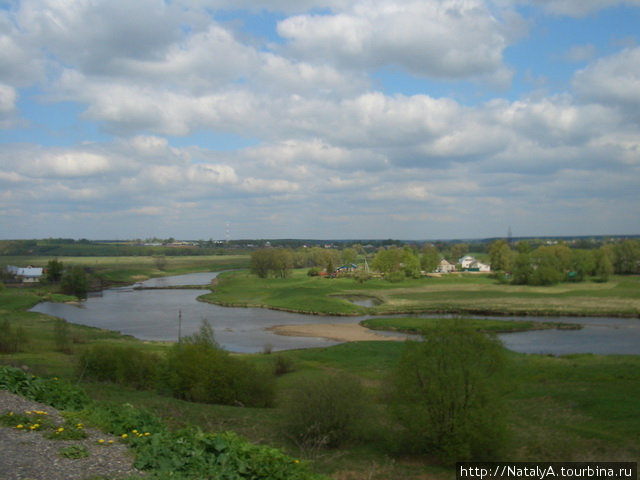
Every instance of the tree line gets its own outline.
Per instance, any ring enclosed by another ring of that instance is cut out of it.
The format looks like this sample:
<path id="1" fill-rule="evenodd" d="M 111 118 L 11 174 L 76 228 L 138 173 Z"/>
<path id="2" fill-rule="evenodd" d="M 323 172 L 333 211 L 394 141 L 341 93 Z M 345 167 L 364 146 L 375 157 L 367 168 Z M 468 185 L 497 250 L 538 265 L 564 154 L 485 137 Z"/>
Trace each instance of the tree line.
<path id="1" fill-rule="evenodd" d="M 606 282 L 611 274 L 640 274 L 640 241 L 629 239 L 618 243 L 604 245 L 597 249 L 587 249 L 569 248 L 566 244 L 542 245 L 534 249 L 525 241 L 520 241 L 514 247 L 505 240 L 494 241 L 489 247 L 489 254 L 492 271 L 507 275 L 498 277 L 516 284 L 541 285 L 549 285 L 567 281 L 582 281 L 590 277 Z"/>

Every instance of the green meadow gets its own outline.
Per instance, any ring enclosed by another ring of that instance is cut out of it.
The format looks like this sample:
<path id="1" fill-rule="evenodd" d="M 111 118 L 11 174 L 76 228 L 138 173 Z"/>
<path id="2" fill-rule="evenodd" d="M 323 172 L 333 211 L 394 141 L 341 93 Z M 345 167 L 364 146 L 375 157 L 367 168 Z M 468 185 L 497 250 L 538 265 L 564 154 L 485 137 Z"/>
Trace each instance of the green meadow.
<path id="1" fill-rule="evenodd" d="M 602 283 L 593 282 L 567 283 L 541 287 L 501 284 L 487 275 L 469 274 L 453 274 L 436 278 L 406 279 L 395 284 L 377 278 L 360 283 L 349 277 L 336 278 L 310 277 L 306 275 L 306 269 L 294 270 L 288 278 L 275 278 L 261 279 L 244 271 L 228 272 L 220 276 L 220 281 L 214 292 L 205 296 L 204 300 L 225 305 L 242 306 L 255 306 L 330 315 L 358 315 L 367 313 L 377 315 L 405 313 L 442 313 L 510 315 L 528 315 L 617 316 L 640 317 L 640 276 L 613 276 L 609 281 Z M 366 307 L 355 305 L 347 300 L 347 296 L 370 297 L 380 303 L 376 306 Z"/>
<path id="2" fill-rule="evenodd" d="M 127 346 L 163 357 L 172 346 L 161 342 L 145 342 L 105 330 L 68 324 L 64 334 L 70 347 L 61 351 L 56 319 L 27 310 L 41 300 L 67 301 L 72 299 L 58 294 L 54 285 L 0 289 L 0 323 L 8 320 L 11 329 L 22 328 L 22 340 L 17 352 L 0 354 L 0 364 L 26 367 L 35 375 L 66 378 L 84 388 L 94 404 L 105 408 L 127 404 L 160 417 L 172 432 L 190 425 L 206 432 L 234 431 L 252 443 L 280 448 L 290 456 L 308 462 L 310 470 L 336 480 L 454 478 L 455 472 L 427 455 L 401 453 L 393 446 L 393 422 L 386 395 L 389 379 L 405 345 L 398 342 L 354 342 L 327 348 L 294 350 L 269 354 L 235 355 L 266 371 L 282 364 L 287 369 L 275 378 L 276 400 L 271 407 L 262 408 L 194 403 L 174 398 L 157 389 L 139 390 L 108 382 L 78 380 L 78 362 L 83 352 L 96 345 Z M 361 284 L 349 278 L 327 279 L 307 276 L 305 271 L 295 271 L 290 278 L 261 280 L 243 271 L 225 273 L 206 299 L 221 304 L 243 306 L 259 306 L 325 314 L 381 314 L 365 324 L 370 327 L 426 333 L 439 319 L 383 318 L 384 313 L 415 312 L 460 312 L 527 313 L 638 316 L 640 301 L 640 278 L 613 276 L 608 283 L 565 284 L 551 287 L 523 287 L 500 285 L 490 278 L 474 275 L 408 280 L 396 284 L 374 279 Z M 608 355 L 531 355 L 506 352 L 504 397 L 508 422 L 508 441 L 501 461 L 638 461 L 640 457 L 640 356 Z M 364 386 L 368 403 L 366 428 L 338 448 L 312 448 L 292 442 L 285 432 L 286 397 L 307 381 L 328 374 L 348 374 Z M 110 282 L 130 282 L 153 276 L 242 267 L 247 257 L 167 258 L 167 265 L 160 271 L 151 257 L 131 258 L 93 257 L 61 258 L 62 262 L 88 265 Z M 522 322 L 464 320 L 464 327 L 489 332 L 535 327 Z M 369 296 L 383 302 L 369 309 L 352 304 L 344 296 Z M 47 259 L 32 259 L 31 264 L 46 264 Z"/>

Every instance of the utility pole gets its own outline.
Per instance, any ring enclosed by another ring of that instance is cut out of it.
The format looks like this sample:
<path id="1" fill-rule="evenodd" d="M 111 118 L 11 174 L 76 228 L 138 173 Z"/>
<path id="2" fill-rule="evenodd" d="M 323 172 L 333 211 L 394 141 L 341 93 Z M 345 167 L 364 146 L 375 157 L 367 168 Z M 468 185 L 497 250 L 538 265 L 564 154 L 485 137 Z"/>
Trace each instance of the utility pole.
<path id="1" fill-rule="evenodd" d="M 181 333 L 182 317 L 181 310 L 179 310 L 178 321 L 179 319 L 178 330 L 178 342 L 181 343 Z"/>

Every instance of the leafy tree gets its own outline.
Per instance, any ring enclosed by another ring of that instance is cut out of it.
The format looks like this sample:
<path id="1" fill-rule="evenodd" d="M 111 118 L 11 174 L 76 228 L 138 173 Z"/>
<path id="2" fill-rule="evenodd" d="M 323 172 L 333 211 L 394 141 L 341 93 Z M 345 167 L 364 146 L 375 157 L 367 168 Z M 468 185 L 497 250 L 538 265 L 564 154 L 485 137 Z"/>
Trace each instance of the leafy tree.
<path id="1" fill-rule="evenodd" d="M 393 246 L 387 249 L 383 248 L 379 249 L 371 265 L 374 270 L 384 273 L 388 273 L 400 270 L 400 264 L 402 263 L 403 251 L 395 246 Z"/>
<path id="2" fill-rule="evenodd" d="M 412 250 L 408 245 L 403 248 L 401 262 L 403 271 L 406 276 L 412 278 L 420 278 L 421 274 L 421 266 L 419 258 L 414 254 Z"/>
<path id="3" fill-rule="evenodd" d="M 435 246 L 431 245 L 424 245 L 421 251 L 420 262 L 422 270 L 429 272 L 433 272 L 438 267 L 440 260 L 440 254 Z"/>
<path id="4" fill-rule="evenodd" d="M 341 251 L 342 258 L 342 262 L 345 264 L 355 264 L 357 259 L 358 252 L 353 248 L 346 248 Z"/>
<path id="5" fill-rule="evenodd" d="M 570 280 L 577 281 L 583 281 L 588 276 L 593 275 L 595 268 L 595 257 L 594 250 L 589 250 L 578 249 L 572 250 L 571 254 L 570 268 L 574 276 Z"/>
<path id="6" fill-rule="evenodd" d="M 451 252 L 452 260 L 457 263 L 459 259 L 468 253 L 469 249 L 469 244 L 465 243 L 460 243 L 452 246 Z"/>
<path id="7" fill-rule="evenodd" d="M 75 267 L 65 269 L 61 279 L 61 286 L 63 293 L 70 295 L 74 295 L 79 298 L 83 299 L 87 297 L 88 289 L 88 279 L 84 269 L 80 266 L 73 266 Z"/>
<path id="8" fill-rule="evenodd" d="M 541 246 L 534 251 L 529 258 L 531 258 L 533 271 L 529 277 L 528 284 L 535 285 L 552 285 L 558 283 L 564 279 L 566 271 L 563 266 L 563 261 L 557 248 L 546 246 Z"/>
<path id="9" fill-rule="evenodd" d="M 594 251 L 593 255 L 594 259 L 594 267 L 593 271 L 595 276 L 597 276 L 600 280 L 604 282 L 608 280 L 610 275 L 613 273 L 614 269 L 609 257 L 604 249 L 600 248 L 600 249 Z"/>
<path id="10" fill-rule="evenodd" d="M 516 255 L 513 266 L 512 271 L 512 283 L 519 285 L 525 285 L 529 283 L 533 270 L 529 253 L 521 252 Z"/>
<path id="11" fill-rule="evenodd" d="M 273 374 L 261 371 L 246 361 L 231 356 L 217 345 L 210 323 L 204 320 L 199 332 L 173 345 L 168 352 L 161 377 L 164 387 L 175 397 L 195 402 L 264 407 L 272 404 L 275 394 L 275 380 Z"/>
<path id="12" fill-rule="evenodd" d="M 485 460 L 496 459 L 506 437 L 505 411 L 501 394 L 504 378 L 501 374 L 505 359 L 504 350 L 499 341 L 470 329 L 463 328 L 455 325 L 435 328 L 426 335 L 423 342 L 407 342 L 402 355 L 391 380 L 392 387 L 391 410 L 404 429 L 405 434 L 401 442 L 404 450 L 433 454 L 446 463 L 468 460 Z"/>
<path id="13" fill-rule="evenodd" d="M 492 271 L 510 271 L 513 263 L 513 253 L 507 241 L 503 239 L 493 241 L 489 247 L 490 262 Z"/>
<path id="14" fill-rule="evenodd" d="M 62 262 L 57 259 L 53 259 L 48 261 L 46 268 L 46 279 L 51 282 L 56 283 L 60 281 L 62 277 L 64 270 L 63 262 Z"/>
<path id="15" fill-rule="evenodd" d="M 293 265 L 293 256 L 290 250 L 281 248 L 264 248 L 252 252 L 250 260 L 250 271 L 262 278 L 266 278 L 270 276 L 285 278 L 289 275 Z"/>

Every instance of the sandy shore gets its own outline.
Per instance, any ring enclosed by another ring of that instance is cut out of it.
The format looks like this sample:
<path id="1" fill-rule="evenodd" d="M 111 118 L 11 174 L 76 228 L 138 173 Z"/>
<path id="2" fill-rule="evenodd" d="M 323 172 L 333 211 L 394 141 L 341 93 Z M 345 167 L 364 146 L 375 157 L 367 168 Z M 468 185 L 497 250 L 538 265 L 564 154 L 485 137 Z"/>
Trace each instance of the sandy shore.
<path id="1" fill-rule="evenodd" d="M 279 325 L 271 327 L 268 329 L 279 335 L 313 337 L 319 337 L 341 342 L 358 341 L 405 341 L 404 337 L 387 336 L 381 335 L 358 324 L 307 324 L 303 325 Z"/>

